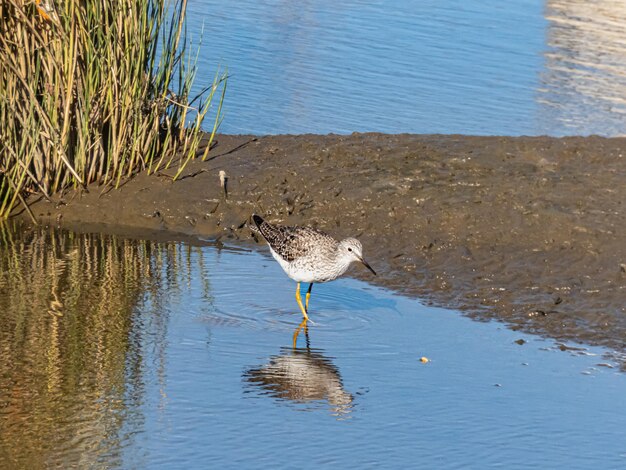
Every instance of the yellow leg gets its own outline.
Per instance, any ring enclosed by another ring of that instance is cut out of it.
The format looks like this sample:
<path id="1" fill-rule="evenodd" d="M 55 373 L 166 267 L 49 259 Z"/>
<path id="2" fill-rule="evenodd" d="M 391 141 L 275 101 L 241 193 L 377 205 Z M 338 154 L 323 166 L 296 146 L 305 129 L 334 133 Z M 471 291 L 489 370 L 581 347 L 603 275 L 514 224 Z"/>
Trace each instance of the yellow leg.
<path id="1" fill-rule="evenodd" d="M 300 284 L 298 281 L 297 285 L 296 294 L 296 299 L 300 308 L 302 313 L 305 320 L 308 320 L 308 317 L 307 312 L 304 306 L 303 306 L 300 294 Z"/>
<path id="2" fill-rule="evenodd" d="M 308 310 L 309 300 L 311 295 L 312 285 L 314 284 L 310 283 L 306 296 L 305 305 L 305 309 L 308 314 Z"/>
<path id="3" fill-rule="evenodd" d="M 301 331 L 304 327 L 305 335 L 308 334 L 307 328 L 308 329 L 307 323 L 307 319 L 303 319 L 303 320 L 300 324 L 296 329 L 293 336 L 293 347 L 295 350 L 297 343 L 297 339 Z"/>

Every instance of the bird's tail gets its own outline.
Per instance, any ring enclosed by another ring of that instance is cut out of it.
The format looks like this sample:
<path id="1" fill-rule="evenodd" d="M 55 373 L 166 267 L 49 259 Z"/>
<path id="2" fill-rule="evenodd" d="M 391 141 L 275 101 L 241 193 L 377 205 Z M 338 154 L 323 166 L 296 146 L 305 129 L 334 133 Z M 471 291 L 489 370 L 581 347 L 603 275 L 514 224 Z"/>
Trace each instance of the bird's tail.
<path id="1" fill-rule="evenodd" d="M 269 223 L 259 216 L 253 213 L 252 219 L 256 227 L 256 232 L 260 234 L 263 238 L 271 244 L 276 242 L 284 237 L 284 235 L 279 227 Z"/>
<path id="2" fill-rule="evenodd" d="M 253 214 L 251 218 L 254 224 L 252 225 L 249 224 L 249 228 L 254 232 L 260 234 L 260 225 L 264 223 L 264 219 L 256 214 Z"/>

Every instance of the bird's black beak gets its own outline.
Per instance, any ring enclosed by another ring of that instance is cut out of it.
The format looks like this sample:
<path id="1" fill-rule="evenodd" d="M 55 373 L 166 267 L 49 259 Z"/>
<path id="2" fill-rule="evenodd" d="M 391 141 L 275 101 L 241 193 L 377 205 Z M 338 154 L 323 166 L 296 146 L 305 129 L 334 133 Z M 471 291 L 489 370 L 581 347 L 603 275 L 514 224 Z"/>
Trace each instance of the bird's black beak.
<path id="1" fill-rule="evenodd" d="M 359 259 L 363 265 L 367 268 L 375 275 L 376 275 L 376 273 L 372 267 L 362 258 L 359 258 Z"/>

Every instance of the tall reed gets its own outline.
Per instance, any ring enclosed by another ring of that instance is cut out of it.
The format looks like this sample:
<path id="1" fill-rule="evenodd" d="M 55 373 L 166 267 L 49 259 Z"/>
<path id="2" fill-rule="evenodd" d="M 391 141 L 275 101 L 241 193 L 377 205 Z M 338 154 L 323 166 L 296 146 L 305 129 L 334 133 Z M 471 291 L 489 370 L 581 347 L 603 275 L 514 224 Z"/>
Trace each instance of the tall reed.
<path id="1" fill-rule="evenodd" d="M 200 155 L 205 159 L 215 132 L 221 121 L 221 106 L 226 88 L 226 74 L 218 71 L 210 84 L 197 97 L 190 94 L 196 73 L 195 58 L 189 52 L 189 42 L 185 26 L 187 0 L 1 0 L 0 5 L 0 218 L 6 218 L 19 201 L 25 204 L 25 194 L 38 193 L 49 199 L 56 191 L 96 183 L 118 186 L 122 180 L 141 170 L 156 171 L 175 166 L 174 178 L 178 177 L 189 160 Z M 208 118 L 214 98 L 218 102 L 207 146 L 201 146 L 203 121 Z"/>

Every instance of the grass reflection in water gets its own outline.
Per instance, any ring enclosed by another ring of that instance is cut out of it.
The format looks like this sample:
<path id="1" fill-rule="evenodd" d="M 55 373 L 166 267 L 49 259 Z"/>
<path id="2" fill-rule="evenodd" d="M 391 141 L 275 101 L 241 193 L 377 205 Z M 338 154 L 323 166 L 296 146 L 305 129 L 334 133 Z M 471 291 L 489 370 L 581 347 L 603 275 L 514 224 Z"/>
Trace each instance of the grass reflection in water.
<path id="1" fill-rule="evenodd" d="M 158 307 L 164 303 L 163 295 L 179 295 L 191 274 L 191 254 L 195 250 L 194 263 L 202 260 L 201 249 L 181 244 L 164 244 L 97 234 L 78 234 L 50 229 L 28 231 L 5 223 L 0 229 L 0 462 L 21 467 L 61 466 L 77 465 L 82 467 L 105 462 L 109 466 L 121 465 L 120 443 L 133 437 L 124 425 L 129 420 L 143 420 L 137 405 L 144 400 L 145 357 L 149 354 L 164 363 L 167 310 Z M 210 300 L 208 280 L 203 282 L 204 295 Z"/>

